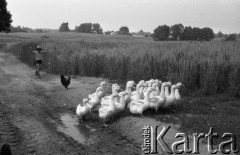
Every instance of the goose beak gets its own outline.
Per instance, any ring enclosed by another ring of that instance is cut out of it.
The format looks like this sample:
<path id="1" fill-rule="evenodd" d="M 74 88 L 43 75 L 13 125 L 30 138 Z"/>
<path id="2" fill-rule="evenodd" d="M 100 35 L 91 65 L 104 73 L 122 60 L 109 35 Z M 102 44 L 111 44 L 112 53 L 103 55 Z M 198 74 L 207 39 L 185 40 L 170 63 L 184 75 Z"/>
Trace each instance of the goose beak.
<path id="1" fill-rule="evenodd" d="M 181 83 L 179 83 L 175 85 L 179 86 L 177 87 L 186 87 Z"/>
<path id="2" fill-rule="evenodd" d="M 168 85 L 170 86 L 174 85 L 170 82 L 168 82 Z"/>
<path id="3" fill-rule="evenodd" d="M 137 84 L 135 82 L 133 85 L 133 88 L 136 88 Z"/>

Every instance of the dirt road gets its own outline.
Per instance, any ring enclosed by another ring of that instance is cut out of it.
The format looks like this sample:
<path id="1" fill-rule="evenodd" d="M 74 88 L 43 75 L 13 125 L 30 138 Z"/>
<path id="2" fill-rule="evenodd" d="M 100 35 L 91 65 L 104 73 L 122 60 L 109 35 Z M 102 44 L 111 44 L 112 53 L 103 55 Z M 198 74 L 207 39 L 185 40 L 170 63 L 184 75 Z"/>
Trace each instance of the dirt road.
<path id="1" fill-rule="evenodd" d="M 65 113 L 74 116 L 76 106 L 87 94 L 95 89 L 97 85 L 102 79 L 90 78 L 83 78 L 73 79 L 69 90 L 65 90 L 60 84 L 59 77 L 42 73 L 42 79 L 39 79 L 34 76 L 34 70 L 26 65 L 22 63 L 13 56 L 5 53 L 0 53 L 0 144 L 9 143 L 11 146 L 13 154 L 63 154 L 141 154 L 141 146 L 128 139 L 110 128 L 106 128 L 102 126 L 102 122 L 98 119 L 97 112 L 82 125 L 93 128 L 94 130 L 85 129 L 88 133 L 84 135 L 86 140 L 79 142 L 70 136 L 59 131 L 59 127 L 64 125 L 60 117 Z"/>

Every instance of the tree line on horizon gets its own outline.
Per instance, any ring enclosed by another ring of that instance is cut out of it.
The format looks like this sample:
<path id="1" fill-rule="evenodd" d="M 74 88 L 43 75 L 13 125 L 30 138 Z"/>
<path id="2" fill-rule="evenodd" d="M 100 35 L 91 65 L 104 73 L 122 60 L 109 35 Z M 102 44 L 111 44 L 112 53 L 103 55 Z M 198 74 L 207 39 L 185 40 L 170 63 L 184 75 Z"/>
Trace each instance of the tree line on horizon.
<path id="1" fill-rule="evenodd" d="M 10 28 L 10 32 L 14 33 L 17 32 L 33 33 L 46 33 L 52 31 L 58 31 L 56 30 L 44 28 L 37 28 L 35 29 L 27 27 L 21 26 L 15 26 L 17 27 L 11 26 Z"/>
<path id="2" fill-rule="evenodd" d="M 240 37 L 240 33 L 238 34 L 224 34 L 220 31 L 216 34 L 214 34 L 213 30 L 210 28 L 206 27 L 202 28 L 187 26 L 185 27 L 181 24 L 176 24 L 172 26 L 165 25 L 161 25 L 156 28 L 151 36 L 153 37 L 153 39 L 157 41 L 182 40 L 206 41 L 210 41 L 211 40 L 215 38 L 213 37 L 223 38 L 227 41 L 237 40 L 238 37 Z M 14 32 L 37 32 L 35 33 L 48 32 L 53 30 L 47 29 L 42 29 L 40 28 L 36 29 L 32 29 L 27 27 L 23 27 L 19 26 L 15 27 L 11 25 L 12 21 L 12 17 L 11 13 L 7 10 L 7 4 L 6 0 L 0 0 L 0 32 L 7 32 L 5 33 Z M 83 23 L 78 26 L 76 26 L 74 30 L 70 30 L 68 26 L 68 22 L 63 22 L 60 26 L 58 30 L 60 32 L 71 32 L 88 33 L 103 34 L 103 29 L 102 29 L 100 24 L 98 23 Z M 127 26 L 123 26 L 118 29 L 120 30 L 115 32 L 115 34 L 122 35 L 133 35 L 129 32 L 129 28 Z M 110 34 L 114 31 L 106 31 L 105 34 Z"/>
<path id="3" fill-rule="evenodd" d="M 191 40 L 198 41 L 209 41 L 213 39 L 214 39 L 214 33 L 212 29 L 207 27 L 203 28 L 194 27 L 188 26 L 185 27 L 181 24 L 176 24 L 172 26 L 164 25 L 158 26 L 154 31 L 153 36 L 154 40 L 158 41 L 173 40 L 178 40 L 178 41 L 182 40 L 186 40 L 193 41 Z"/>
<path id="4" fill-rule="evenodd" d="M 149 36 L 153 37 L 154 40 L 159 41 L 181 41 L 181 40 L 185 41 L 189 40 L 189 41 L 193 40 L 194 41 L 208 41 L 214 38 L 219 38 L 226 41 L 230 41 L 237 40 L 237 38 L 240 38 L 240 33 L 238 34 L 223 34 L 220 30 L 218 33 L 214 34 L 213 30 L 210 28 L 204 27 L 206 28 L 201 28 L 188 26 L 184 27 L 182 24 L 176 24 L 172 26 L 171 27 L 166 25 L 158 26 L 154 31 L 154 33 L 145 35 L 145 36 L 149 37 Z M 119 28 L 119 31 L 106 31 L 104 32 L 99 23 L 83 23 L 78 26 L 76 26 L 74 30 L 69 29 L 68 24 L 68 22 L 65 22 L 60 25 L 59 29 L 42 29 L 40 28 L 34 29 L 27 27 L 15 26 L 17 27 L 11 26 L 7 33 L 12 32 L 17 32 L 44 33 L 53 31 L 56 32 L 67 32 L 88 33 L 103 34 L 103 33 L 108 35 L 113 33 L 119 35 L 128 35 L 130 36 L 139 33 L 130 33 L 129 29 L 127 26 L 123 26 Z M 141 30 L 138 32 L 145 33 L 143 32 L 145 31 Z"/>
<path id="5" fill-rule="evenodd" d="M 70 30 L 68 24 L 68 22 L 64 22 L 60 25 L 59 30 L 59 32 L 75 32 L 84 33 L 88 33 L 103 34 L 103 29 L 102 29 L 100 24 L 98 23 L 83 23 L 78 26 L 77 27 L 76 25 L 74 30 Z M 129 28 L 127 26 L 123 26 L 121 27 L 120 28 L 118 32 L 117 30 L 117 34 L 122 35 L 130 35 Z M 113 31 L 108 31 L 104 34 L 109 34 Z"/>
<path id="6" fill-rule="evenodd" d="M 222 40 L 229 41 L 233 41 L 237 40 L 238 37 L 240 37 L 240 33 L 238 34 L 224 34 L 220 31 L 216 34 L 214 34 L 213 30 L 210 28 L 206 27 L 202 28 L 187 26 L 185 27 L 181 24 L 176 24 L 172 26 L 162 25 L 157 27 L 154 31 L 153 36 L 154 40 L 161 41 L 170 40 L 181 41 L 179 40 L 192 41 L 209 41 L 215 38 L 221 38 Z"/>
<path id="7" fill-rule="evenodd" d="M 73 32 L 86 33 L 93 33 L 102 34 L 103 32 L 102 28 L 101 28 L 100 24 L 96 23 L 83 23 L 78 26 L 76 26 L 74 30 L 70 30 L 68 24 L 68 22 L 64 22 L 60 25 L 59 30 L 59 32 L 71 32 L 69 31 Z"/>
<path id="8" fill-rule="evenodd" d="M 210 28 L 206 27 L 202 28 L 187 26 L 185 27 L 181 24 L 176 24 L 172 26 L 164 25 L 159 26 L 155 29 L 153 34 L 151 34 L 154 40 L 159 41 L 182 41 L 180 40 L 187 41 L 209 41 L 217 37 L 222 38 L 226 38 L 223 40 L 229 41 L 236 40 L 238 36 L 240 38 L 240 34 L 224 34 L 220 31 L 216 34 L 214 34 L 213 30 Z M 93 23 L 83 23 L 78 26 L 76 26 L 74 30 L 70 30 L 68 26 L 68 22 L 62 23 L 59 28 L 59 32 L 68 32 L 72 31 L 73 32 L 86 33 L 90 33 L 103 34 L 103 31 L 100 25 L 101 24 L 96 23 L 92 24 Z M 129 28 L 126 26 L 122 26 L 119 30 L 120 31 L 116 31 L 115 34 L 122 35 L 133 35 L 129 32 Z M 110 34 L 115 31 L 106 31 L 105 34 Z M 143 32 L 142 29 L 141 32 Z"/>

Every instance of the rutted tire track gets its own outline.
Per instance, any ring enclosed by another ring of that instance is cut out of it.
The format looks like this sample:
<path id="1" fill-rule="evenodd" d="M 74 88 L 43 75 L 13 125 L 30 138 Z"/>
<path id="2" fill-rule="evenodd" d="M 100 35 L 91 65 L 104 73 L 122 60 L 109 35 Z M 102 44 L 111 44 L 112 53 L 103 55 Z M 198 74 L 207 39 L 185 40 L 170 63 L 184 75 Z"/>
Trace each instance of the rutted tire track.
<path id="1" fill-rule="evenodd" d="M 4 105 L 0 105 L 0 141 L 2 145 L 4 142 L 8 142 L 14 149 L 17 145 L 19 145 L 21 139 L 19 135 L 19 131 L 17 127 L 10 121 L 11 119 L 11 114 L 9 108 Z"/>
<path id="2" fill-rule="evenodd" d="M 28 148 L 21 145 L 21 144 L 23 137 L 21 132 L 18 127 L 17 127 L 13 121 L 12 117 L 13 115 L 10 108 L 4 103 L 1 100 L 0 107 L 0 146 L 1 146 L 6 143 L 8 143 L 11 147 L 12 153 L 15 154 L 16 154 L 17 151 L 17 154 L 30 154 L 34 152 L 32 150 L 29 146 Z"/>

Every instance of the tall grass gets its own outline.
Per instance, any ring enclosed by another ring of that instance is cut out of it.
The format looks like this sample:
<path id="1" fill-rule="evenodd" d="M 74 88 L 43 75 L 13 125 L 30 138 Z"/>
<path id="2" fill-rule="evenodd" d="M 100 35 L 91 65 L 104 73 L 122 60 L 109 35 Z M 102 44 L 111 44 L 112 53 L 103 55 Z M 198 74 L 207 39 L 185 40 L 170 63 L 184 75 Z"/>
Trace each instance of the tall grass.
<path id="1" fill-rule="evenodd" d="M 68 74 L 69 73 L 77 75 L 86 76 L 104 77 L 124 82 L 131 79 L 132 80 L 138 81 L 142 79 L 147 80 L 153 78 L 157 78 L 163 81 L 170 81 L 174 83 L 181 81 L 186 87 L 186 89 L 189 93 L 198 91 L 201 94 L 208 95 L 220 93 L 227 93 L 232 95 L 235 97 L 240 97 L 240 42 L 222 42 L 218 41 L 208 42 L 159 42 L 139 40 L 133 40 L 129 39 L 126 41 L 122 40 L 108 39 L 104 40 L 98 39 L 83 41 L 85 40 L 51 40 L 47 42 L 44 41 L 40 43 L 44 48 L 50 48 L 49 53 L 45 55 L 43 66 L 49 73 L 59 74 L 60 73 Z M 23 42 L 10 47 L 6 50 L 14 53 L 23 61 L 32 64 L 33 60 L 32 52 L 34 48 L 39 42 Z"/>

